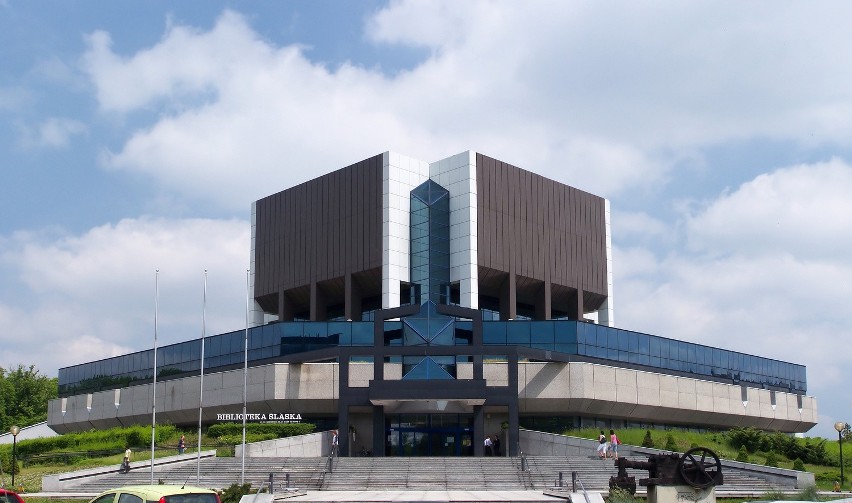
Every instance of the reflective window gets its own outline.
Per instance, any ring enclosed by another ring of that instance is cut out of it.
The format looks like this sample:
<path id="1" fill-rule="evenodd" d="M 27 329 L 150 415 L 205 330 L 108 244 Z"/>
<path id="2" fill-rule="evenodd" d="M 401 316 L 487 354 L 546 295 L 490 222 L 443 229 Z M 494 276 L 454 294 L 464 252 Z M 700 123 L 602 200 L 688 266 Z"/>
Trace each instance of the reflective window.
<path id="1" fill-rule="evenodd" d="M 576 321 L 483 321 L 483 344 L 494 346 L 517 345 L 657 368 L 729 379 L 733 382 L 793 391 L 799 393 L 807 392 L 806 367 L 798 365 L 691 343 Z M 249 362 L 267 362 L 279 356 L 337 346 L 372 346 L 374 326 L 372 321 L 354 322 L 282 322 L 249 329 Z M 63 396 L 129 386 L 153 376 L 153 350 L 134 353 L 59 369 L 59 394 Z M 423 314 L 400 321 L 385 321 L 384 344 L 397 347 L 403 344 L 403 324 L 412 341 L 422 345 L 471 345 L 473 338 L 473 323 L 468 320 L 460 321 L 429 311 L 428 316 Z M 158 378 L 171 378 L 195 375 L 200 371 L 201 338 L 158 348 L 157 361 Z M 245 329 L 205 338 L 205 372 L 224 366 L 243 362 Z M 455 363 L 432 357 L 430 362 L 409 362 L 408 371 L 415 371 L 410 378 L 445 378 L 440 369 L 451 377 L 455 377 Z"/>

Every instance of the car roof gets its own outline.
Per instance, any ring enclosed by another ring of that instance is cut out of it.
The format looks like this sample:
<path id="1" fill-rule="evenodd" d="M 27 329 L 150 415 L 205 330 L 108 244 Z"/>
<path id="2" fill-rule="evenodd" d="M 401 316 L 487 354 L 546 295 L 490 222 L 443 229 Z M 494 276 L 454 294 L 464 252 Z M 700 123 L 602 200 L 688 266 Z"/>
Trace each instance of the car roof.
<path id="1" fill-rule="evenodd" d="M 193 486 L 164 485 L 157 484 L 153 485 L 136 485 L 120 487 L 108 490 L 101 493 L 98 497 L 105 494 L 118 492 L 133 493 L 141 496 L 148 500 L 158 500 L 164 496 L 180 494 L 201 493 L 216 493 L 212 490 Z"/>

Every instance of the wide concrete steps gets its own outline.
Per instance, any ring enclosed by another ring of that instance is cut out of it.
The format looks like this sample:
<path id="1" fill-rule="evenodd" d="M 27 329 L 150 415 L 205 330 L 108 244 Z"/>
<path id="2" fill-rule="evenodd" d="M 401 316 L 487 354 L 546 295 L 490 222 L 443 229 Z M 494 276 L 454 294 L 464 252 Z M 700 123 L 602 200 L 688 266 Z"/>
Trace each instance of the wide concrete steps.
<path id="1" fill-rule="evenodd" d="M 376 457 L 335 458 L 331 472 L 327 471 L 327 458 L 245 458 L 245 482 L 256 488 L 268 482 L 269 475 L 273 474 L 276 492 L 283 490 L 285 478 L 289 473 L 289 487 L 304 490 L 362 491 L 367 490 L 547 490 L 555 488 L 561 471 L 564 488 L 571 488 L 572 472 L 577 474 L 577 488 L 608 492 L 609 479 L 618 472 L 612 459 L 602 460 L 594 456 L 528 456 L 522 472 L 520 458 L 496 457 L 420 457 L 416 458 Z M 200 465 L 193 458 L 154 467 L 154 483 L 185 484 L 221 489 L 240 482 L 241 458 L 201 458 Z M 125 474 L 119 473 L 115 471 L 89 476 L 69 474 L 63 481 L 63 492 L 95 494 L 104 490 L 125 485 L 150 483 L 150 467 L 138 467 Z M 762 479 L 727 469 L 724 473 L 725 484 L 716 489 L 718 494 L 757 494 L 781 489 Z M 629 469 L 628 473 L 638 480 L 648 476 L 647 471 Z M 200 467 L 200 482 L 196 482 Z M 645 492 L 640 485 L 639 492 Z"/>
<path id="2" fill-rule="evenodd" d="M 245 482 L 256 488 L 269 481 L 269 475 L 273 474 L 276 489 L 283 487 L 286 474 L 290 474 L 290 486 L 307 489 L 319 489 L 322 483 L 326 458 L 245 458 Z M 154 466 L 154 483 L 199 485 L 208 488 L 225 488 L 240 481 L 243 461 L 239 458 L 226 458 L 202 458 L 199 464 L 194 460 L 162 466 Z M 65 481 L 66 491 L 96 493 L 115 487 L 134 484 L 149 484 L 151 476 L 150 467 L 134 469 L 125 474 L 118 472 L 116 466 L 116 471 L 108 474 Z"/>
<path id="3" fill-rule="evenodd" d="M 326 474 L 323 490 L 358 490 L 381 489 L 414 490 L 521 490 L 526 488 L 524 477 L 520 471 L 517 458 L 495 457 L 423 457 L 411 458 L 388 457 L 337 458 L 332 473 Z"/>

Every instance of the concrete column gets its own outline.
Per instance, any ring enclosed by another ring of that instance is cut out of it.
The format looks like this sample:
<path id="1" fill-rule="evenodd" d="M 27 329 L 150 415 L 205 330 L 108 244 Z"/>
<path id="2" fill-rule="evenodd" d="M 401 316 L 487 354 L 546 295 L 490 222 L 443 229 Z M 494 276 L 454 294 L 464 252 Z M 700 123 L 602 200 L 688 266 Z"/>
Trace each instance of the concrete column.
<path id="1" fill-rule="evenodd" d="M 510 272 L 507 278 L 502 285 L 500 295 L 500 314 L 501 320 L 512 320 L 516 318 L 517 314 L 516 283 L 516 275 Z"/>
<path id="2" fill-rule="evenodd" d="M 551 307 L 551 284 L 549 280 L 546 280 L 541 286 L 541 288 L 537 294 L 535 320 L 550 320 L 552 308 Z"/>
<path id="3" fill-rule="evenodd" d="M 576 292 L 572 293 L 569 298 L 568 315 L 568 319 L 582 321 L 584 313 L 583 297 L 584 293 L 581 288 L 577 288 Z"/>
<path id="4" fill-rule="evenodd" d="M 317 282 L 312 282 L 310 288 L 310 321 L 326 321 L 326 305 L 324 296 Z"/>
<path id="5" fill-rule="evenodd" d="M 347 273 L 345 276 L 345 295 L 344 302 L 345 318 L 348 320 L 357 321 L 361 321 L 362 302 L 360 290 L 355 282 L 351 273 Z"/>
<path id="6" fill-rule="evenodd" d="M 513 392 L 509 397 L 508 402 L 508 418 L 509 424 L 507 438 L 507 444 L 505 449 L 509 456 L 518 456 L 519 427 L 519 407 L 517 393 Z M 518 364 L 519 359 L 516 351 L 515 353 L 508 355 L 508 386 L 510 390 L 518 390 L 519 373 Z"/>
<path id="7" fill-rule="evenodd" d="M 485 420 L 483 406 L 479 405 L 475 405 L 473 408 L 474 419 L 473 430 L 474 454 L 475 457 L 482 457 L 484 454 L 485 424 Z"/>
<path id="8" fill-rule="evenodd" d="M 294 312 L 292 304 L 289 300 L 285 292 L 281 289 L 278 295 L 278 315 L 280 321 L 293 321 L 294 317 Z"/>
<path id="9" fill-rule="evenodd" d="M 374 457 L 384 457 L 385 453 L 385 446 L 386 438 L 384 414 L 384 406 L 373 406 L 373 440 L 372 453 Z"/>

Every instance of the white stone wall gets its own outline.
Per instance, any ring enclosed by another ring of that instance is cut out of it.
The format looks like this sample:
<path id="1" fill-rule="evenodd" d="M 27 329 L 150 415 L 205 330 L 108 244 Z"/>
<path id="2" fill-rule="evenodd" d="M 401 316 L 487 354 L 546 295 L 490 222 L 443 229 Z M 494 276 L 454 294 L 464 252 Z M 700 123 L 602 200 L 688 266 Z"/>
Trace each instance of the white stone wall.
<path id="1" fill-rule="evenodd" d="M 478 309 L 477 202 L 476 173 L 476 152 L 466 151 L 429 164 L 430 178 L 450 192 L 450 282 L 460 282 L 460 305 L 467 308 Z"/>
<path id="2" fill-rule="evenodd" d="M 328 455 L 331 443 L 329 431 L 315 433 L 246 444 L 246 457 L 320 457 Z M 235 457 L 240 458 L 242 454 L 242 445 L 238 443 L 235 447 Z"/>
<path id="3" fill-rule="evenodd" d="M 805 432 L 817 422 L 817 406 L 814 397 L 804 396 L 801 412 L 795 394 L 776 392 L 776 406 L 772 408 L 770 391 L 748 387 L 748 401 L 743 403 L 740 385 L 728 384 L 581 362 L 565 363 L 519 363 L 519 407 L 522 414 L 576 415 L 670 424 L 716 425 L 720 427 L 751 426 L 764 429 L 794 432 Z M 248 413 L 299 413 L 336 414 L 338 401 L 339 367 L 333 363 L 278 364 L 249 368 L 247 383 Z M 125 388 L 50 400 L 47 423 L 58 433 L 131 424 L 151 424 L 151 384 Z M 194 424 L 198 416 L 199 377 L 157 382 L 157 423 Z M 204 421 L 214 422 L 218 413 L 242 413 L 243 370 L 238 370 L 204 375 Z M 483 371 L 488 386 L 506 386 L 508 382 L 507 363 L 485 363 Z M 351 364 L 350 383 L 367 386 L 373 373 L 373 364 Z M 401 379 L 401 365 L 384 363 L 385 379 Z M 462 378 L 472 378 L 471 366 L 464 365 L 458 370 Z"/>
<path id="4" fill-rule="evenodd" d="M 604 198 L 605 212 L 606 255 L 607 279 L 607 297 L 603 305 L 597 312 L 597 322 L 603 325 L 614 327 L 615 323 L 614 291 L 613 286 L 613 266 L 611 220 L 610 201 Z"/>
<path id="5" fill-rule="evenodd" d="M 538 413 L 623 418 L 634 421 L 704 425 L 711 424 L 724 427 L 745 426 L 784 431 L 806 431 L 817 422 L 816 400 L 812 397 L 803 396 L 803 409 L 799 411 L 795 394 L 776 392 L 776 408 L 771 407 L 770 391 L 757 388 L 748 388 L 748 401 L 744 404 L 741 398 L 741 386 L 736 385 L 580 362 L 570 363 L 551 363 L 523 363 L 519 365 L 519 393 L 521 413 Z M 490 365 L 486 365 L 486 376 Z"/>
<path id="6" fill-rule="evenodd" d="M 256 202 L 251 203 L 251 235 L 249 273 L 249 292 L 252 292 L 250 305 L 249 326 L 253 327 L 262 325 L 268 321 L 277 319 L 277 316 L 272 316 L 265 314 L 259 304 L 253 300 L 253 295 L 255 282 L 256 260 L 255 256 L 256 250 L 256 240 L 257 218 Z"/>
<path id="7" fill-rule="evenodd" d="M 429 178 L 429 166 L 427 162 L 401 155 L 395 152 L 384 152 L 383 157 L 383 228 L 382 305 L 384 309 L 400 306 L 400 281 L 408 282 L 410 278 L 410 230 L 410 191 Z"/>

